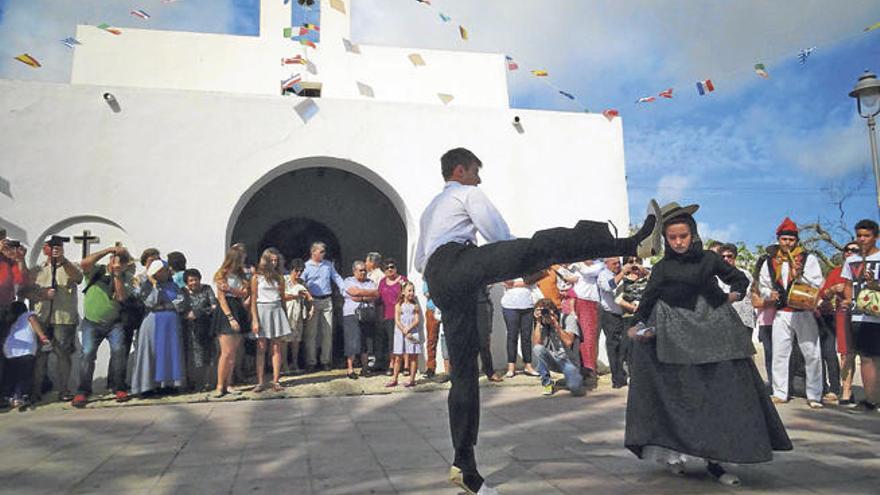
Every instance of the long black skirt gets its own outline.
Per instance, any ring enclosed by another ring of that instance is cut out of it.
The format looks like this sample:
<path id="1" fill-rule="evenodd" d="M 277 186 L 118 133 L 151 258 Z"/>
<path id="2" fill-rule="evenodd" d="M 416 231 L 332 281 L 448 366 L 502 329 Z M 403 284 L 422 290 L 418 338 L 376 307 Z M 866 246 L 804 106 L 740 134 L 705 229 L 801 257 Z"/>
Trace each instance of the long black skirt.
<path id="1" fill-rule="evenodd" d="M 771 461 L 773 451 L 792 450 L 792 444 L 774 406 L 765 391 L 765 386 L 752 359 L 740 359 L 700 365 L 677 365 L 661 363 L 657 359 L 656 347 L 654 341 L 645 343 L 631 342 L 630 379 L 626 417 L 625 446 L 642 459 L 644 448 L 650 446 L 661 447 L 692 456 L 730 463 L 757 463 Z"/>

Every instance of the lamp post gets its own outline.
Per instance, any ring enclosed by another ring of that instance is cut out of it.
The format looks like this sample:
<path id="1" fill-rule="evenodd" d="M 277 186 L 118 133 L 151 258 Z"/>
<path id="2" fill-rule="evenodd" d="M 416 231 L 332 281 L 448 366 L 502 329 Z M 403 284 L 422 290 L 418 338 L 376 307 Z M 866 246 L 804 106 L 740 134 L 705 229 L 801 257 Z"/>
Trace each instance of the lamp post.
<path id="1" fill-rule="evenodd" d="M 875 118 L 880 112 L 880 83 L 874 73 L 866 70 L 859 79 L 849 96 L 857 99 L 857 107 L 859 115 L 867 120 L 872 161 L 877 196 L 878 208 L 880 208 L 880 163 L 878 163 L 878 155 L 876 135 L 875 129 L 876 125 Z"/>

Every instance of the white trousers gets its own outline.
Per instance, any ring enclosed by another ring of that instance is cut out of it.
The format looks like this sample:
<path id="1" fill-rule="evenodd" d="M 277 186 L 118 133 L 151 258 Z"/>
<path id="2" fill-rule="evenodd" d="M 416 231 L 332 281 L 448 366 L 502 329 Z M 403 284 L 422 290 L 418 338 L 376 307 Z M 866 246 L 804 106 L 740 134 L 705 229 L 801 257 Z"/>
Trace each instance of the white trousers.
<path id="1" fill-rule="evenodd" d="M 821 401 L 822 393 L 822 369 L 821 352 L 818 328 L 815 318 L 811 312 L 797 311 L 798 312 L 778 311 L 775 316 L 772 327 L 772 383 L 774 396 L 784 400 L 789 399 L 789 364 L 792 347 L 792 334 L 796 337 L 805 362 L 806 386 L 806 393 L 808 400 Z"/>

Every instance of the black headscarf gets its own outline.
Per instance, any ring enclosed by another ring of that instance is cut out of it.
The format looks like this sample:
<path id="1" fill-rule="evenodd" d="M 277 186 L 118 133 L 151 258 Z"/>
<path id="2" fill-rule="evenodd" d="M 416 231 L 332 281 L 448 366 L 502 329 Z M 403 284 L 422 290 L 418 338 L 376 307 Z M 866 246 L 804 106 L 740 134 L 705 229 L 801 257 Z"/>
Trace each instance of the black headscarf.
<path id="1" fill-rule="evenodd" d="M 674 259 L 682 261 L 699 261 L 704 254 L 703 244 L 699 235 L 695 220 L 692 215 L 686 213 L 682 213 L 669 218 L 664 219 L 663 229 L 664 239 L 664 259 Z M 684 253 L 680 254 L 674 251 L 667 241 L 665 236 L 666 228 L 670 225 L 683 223 L 688 225 L 692 236 L 692 240 L 688 250 Z"/>

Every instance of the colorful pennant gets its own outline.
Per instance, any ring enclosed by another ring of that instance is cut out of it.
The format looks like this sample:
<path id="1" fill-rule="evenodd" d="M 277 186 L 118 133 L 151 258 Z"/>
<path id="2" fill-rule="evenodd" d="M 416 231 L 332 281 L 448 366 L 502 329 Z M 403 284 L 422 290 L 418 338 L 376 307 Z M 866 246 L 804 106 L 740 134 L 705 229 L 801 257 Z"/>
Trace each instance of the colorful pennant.
<path id="1" fill-rule="evenodd" d="M 673 88 L 669 88 L 665 90 L 658 93 L 658 96 L 669 99 L 673 98 Z"/>
<path id="2" fill-rule="evenodd" d="M 104 30 L 111 33 L 115 35 L 121 35 L 122 31 L 117 28 L 112 27 L 108 24 L 107 23 L 103 23 L 99 25 L 96 28 Z"/>
<path id="3" fill-rule="evenodd" d="M 878 23 L 872 24 L 873 25 L 867 27 L 862 31 L 867 32 L 877 29 L 880 29 L 880 22 L 876 22 Z"/>
<path id="4" fill-rule="evenodd" d="M 450 22 L 452 18 L 449 16 L 441 12 L 440 14 L 439 12 L 439 16 L 443 22 Z"/>
<path id="5" fill-rule="evenodd" d="M 307 65 L 308 60 L 302 57 L 302 55 L 298 55 L 288 58 L 281 58 L 281 65 L 295 65 L 293 64 Z"/>
<path id="6" fill-rule="evenodd" d="M 283 28 L 283 37 L 286 38 L 291 38 L 293 35 L 293 28 L 291 27 L 287 27 Z"/>
<path id="7" fill-rule="evenodd" d="M 297 94 L 302 90 L 301 85 L 302 79 L 300 73 L 296 73 L 281 82 L 281 86 L 282 90 L 293 89 Z"/>
<path id="8" fill-rule="evenodd" d="M 571 100 L 575 100 L 575 96 L 572 94 L 562 90 L 558 90 L 559 94 Z"/>
<path id="9" fill-rule="evenodd" d="M 64 45 L 70 48 L 74 48 L 75 45 L 82 45 L 82 43 L 75 38 L 73 37 L 68 37 L 61 41 Z"/>
<path id="10" fill-rule="evenodd" d="M 708 80 L 698 81 L 696 84 L 697 91 L 700 96 L 704 95 L 715 90 L 714 86 L 711 80 L 707 79 Z"/>
<path id="11" fill-rule="evenodd" d="M 544 70 L 532 70 L 530 73 L 536 77 L 548 77 L 549 75 L 548 71 Z"/>
<path id="12" fill-rule="evenodd" d="M 637 105 L 639 103 L 649 103 L 654 102 L 656 101 L 656 97 L 652 96 L 647 96 L 649 97 L 644 97 L 640 98 L 636 101 Z"/>
<path id="13" fill-rule="evenodd" d="M 518 64 L 514 61 L 512 57 L 506 55 L 505 58 L 507 66 L 508 71 L 513 71 L 518 70 L 519 67 Z"/>
<path id="14" fill-rule="evenodd" d="M 135 16 L 140 18 L 146 20 L 150 19 L 151 17 L 147 12 L 141 9 L 134 9 L 136 10 L 131 10 L 130 13 L 133 16 Z"/>
<path id="15" fill-rule="evenodd" d="M 303 38 L 298 40 L 301 45 L 310 47 L 311 48 L 315 49 L 318 47 L 317 46 L 313 41 L 306 39 Z"/>
<path id="16" fill-rule="evenodd" d="M 468 32 L 464 27 L 460 25 L 459 28 L 460 36 L 462 40 L 467 41 L 468 39 Z"/>
<path id="17" fill-rule="evenodd" d="M 454 98 L 454 96 L 450 94 L 440 93 L 438 93 L 438 96 L 441 101 L 444 105 L 448 105 Z"/>
<path id="18" fill-rule="evenodd" d="M 34 68 L 38 68 L 42 66 L 36 59 L 29 54 L 25 53 L 15 57 L 14 58 L 19 61 Z"/>
<path id="19" fill-rule="evenodd" d="M 619 114 L 618 110 L 614 109 L 607 109 L 602 112 L 602 114 L 609 122 L 613 120 L 614 118 L 619 116 Z"/>
<path id="20" fill-rule="evenodd" d="M 765 79 L 769 78 L 769 74 L 766 70 L 764 64 L 760 63 L 756 64 L 755 63 L 754 69 L 756 74 L 761 77 Z"/>
<path id="21" fill-rule="evenodd" d="M 800 51 L 797 57 L 799 63 L 803 65 L 807 60 L 812 53 L 816 48 L 814 45 L 813 47 L 800 50 Z"/>

